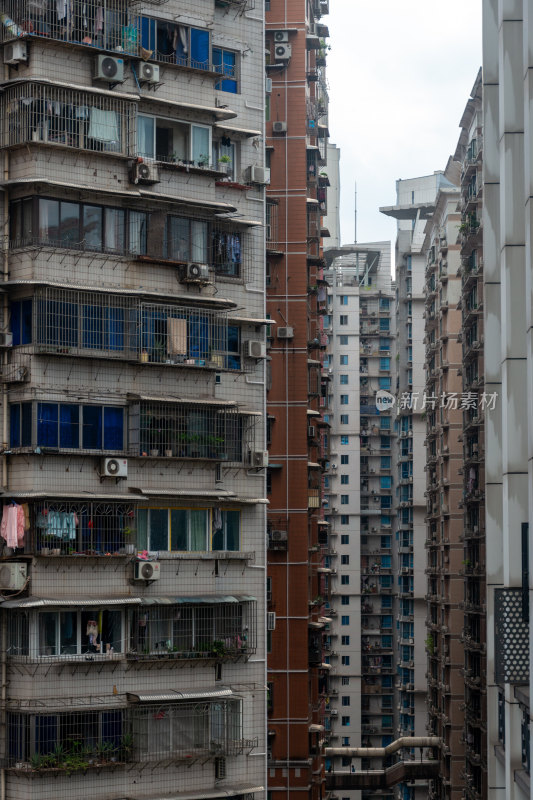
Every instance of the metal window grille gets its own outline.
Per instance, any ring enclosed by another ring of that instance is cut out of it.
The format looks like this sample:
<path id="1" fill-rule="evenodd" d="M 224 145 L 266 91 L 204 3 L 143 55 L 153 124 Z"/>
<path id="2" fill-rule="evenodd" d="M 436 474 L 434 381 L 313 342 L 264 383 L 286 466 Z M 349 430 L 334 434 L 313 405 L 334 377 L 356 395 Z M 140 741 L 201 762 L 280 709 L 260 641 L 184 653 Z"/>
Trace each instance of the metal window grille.
<path id="1" fill-rule="evenodd" d="M 228 357 L 228 329 L 226 312 L 184 306 L 143 303 L 139 298 L 53 288 L 47 287 L 35 292 L 33 314 L 33 335 L 35 344 L 40 352 L 101 357 L 171 365 L 186 365 L 224 369 L 235 368 L 235 362 Z"/>
<path id="2" fill-rule="evenodd" d="M 91 502 L 65 502 L 34 503 L 31 507 L 31 525 L 32 535 L 29 542 L 30 550 L 41 555 L 78 554 L 105 556 L 124 554 L 135 550 L 136 536 L 136 513 L 134 504 L 101 501 Z"/>
<path id="3" fill-rule="evenodd" d="M 267 249 L 276 249 L 279 243 L 278 216 L 278 203 L 266 201 L 266 243 Z"/>
<path id="4" fill-rule="evenodd" d="M 495 629 L 495 638 L 499 645 L 495 653 L 495 681 L 500 684 L 507 683 L 515 684 L 529 683 L 529 623 L 524 620 L 522 614 L 522 588 L 502 588 L 497 588 L 494 595 L 495 605 L 494 621 Z"/>
<path id="5" fill-rule="evenodd" d="M 214 228 L 212 235 L 212 265 L 217 276 L 237 278 L 244 278 L 249 277 L 252 256 L 251 249 L 251 237 L 243 232 L 221 225 Z"/>
<path id="6" fill-rule="evenodd" d="M 212 459 L 223 461 L 241 463 L 253 448 L 254 434 L 253 418 L 247 418 L 234 409 L 211 407 L 196 405 L 146 402 L 132 405 L 130 412 L 130 446 L 132 455 L 176 457 L 190 459 Z"/>
<path id="7" fill-rule="evenodd" d="M 254 747 L 254 740 L 243 739 L 242 726 L 242 700 L 223 700 L 215 701 L 143 704 L 130 711 L 134 754 L 134 760 L 141 762 L 189 759 L 196 756 L 213 757 L 241 755 L 247 747 Z"/>
<path id="8" fill-rule="evenodd" d="M 0 146 L 11 147 L 34 142 L 63 145 L 84 150 L 115 153 L 127 156 L 135 156 L 135 104 L 101 94 L 76 91 L 66 88 L 35 83 L 25 83 L 7 87 L 0 101 L 0 112 L 2 123 Z"/>
<path id="9" fill-rule="evenodd" d="M 177 659 L 225 658 L 254 653 L 256 649 L 256 605 L 253 601 L 248 603 L 207 605 L 182 605 L 133 609 L 132 613 L 131 638 L 128 652 L 134 659 L 150 659 L 166 657 Z"/>
<path id="10" fill-rule="evenodd" d="M 114 766 L 132 759 L 132 738 L 126 727 L 125 712 L 122 708 L 103 711 L 88 711 L 69 713 L 30 714 L 9 712 L 7 716 L 8 756 L 8 766 L 24 770 L 48 770 L 53 769 L 71 772 L 106 766 Z"/>
<path id="11" fill-rule="evenodd" d="M 64 16 L 59 13 L 55 0 L 42 0 L 39 4 L 32 0 L 4 0 L 2 5 L 5 16 L 0 27 L 0 41 L 7 41 L 21 36 L 38 37 L 87 45 L 108 50 L 114 50 L 134 54 L 138 52 L 138 41 L 135 12 L 135 3 L 130 0 L 107 0 L 102 14 L 102 0 L 85 0 L 79 11 L 67 2 Z"/>

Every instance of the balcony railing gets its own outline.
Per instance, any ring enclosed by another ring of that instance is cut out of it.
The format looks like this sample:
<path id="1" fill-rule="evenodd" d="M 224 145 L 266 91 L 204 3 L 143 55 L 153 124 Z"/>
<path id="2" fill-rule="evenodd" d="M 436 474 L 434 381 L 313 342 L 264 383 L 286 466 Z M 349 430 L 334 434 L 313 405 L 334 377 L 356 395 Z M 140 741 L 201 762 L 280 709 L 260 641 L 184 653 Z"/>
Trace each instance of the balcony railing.
<path id="1" fill-rule="evenodd" d="M 529 684 L 529 622 L 523 618 L 523 590 L 519 588 L 496 588 L 495 593 L 495 639 L 498 643 L 495 653 L 495 679 L 497 683 L 524 684 Z"/>

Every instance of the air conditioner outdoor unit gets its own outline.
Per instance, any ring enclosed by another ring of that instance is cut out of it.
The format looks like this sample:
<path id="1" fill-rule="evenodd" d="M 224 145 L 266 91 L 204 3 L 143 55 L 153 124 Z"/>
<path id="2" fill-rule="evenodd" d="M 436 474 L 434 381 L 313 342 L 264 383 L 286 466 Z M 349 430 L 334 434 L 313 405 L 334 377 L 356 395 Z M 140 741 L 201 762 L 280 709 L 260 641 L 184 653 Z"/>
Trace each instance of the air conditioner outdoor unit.
<path id="1" fill-rule="evenodd" d="M 12 333 L 10 332 L 5 331 L 1 332 L 0 330 L 0 346 L 5 347 L 11 347 L 13 343 L 12 340 Z"/>
<path id="2" fill-rule="evenodd" d="M 159 580 L 161 576 L 160 571 L 160 563 L 153 561 L 136 561 L 134 568 L 134 579 L 137 580 L 151 580 L 149 581 Z"/>
<path id="3" fill-rule="evenodd" d="M 138 70 L 138 77 L 139 83 L 157 84 L 160 80 L 160 66 L 149 62 L 142 61 L 137 64 Z"/>
<path id="4" fill-rule="evenodd" d="M 286 30 L 278 30 L 274 31 L 274 41 L 277 43 L 287 43 L 289 40 L 289 32 Z"/>
<path id="5" fill-rule="evenodd" d="M 96 80 L 111 83 L 120 83 L 124 82 L 124 63 L 123 59 L 105 55 L 98 55 L 95 61 L 95 69 L 93 79 Z"/>
<path id="6" fill-rule="evenodd" d="M 285 327 L 277 327 L 277 337 L 280 339 L 292 339 L 294 336 L 294 329 L 290 325 Z"/>
<path id="7" fill-rule="evenodd" d="M 128 474 L 128 463 L 127 459 L 119 458 L 103 458 L 101 464 L 101 477 L 117 477 L 127 478 Z"/>
<path id="8" fill-rule="evenodd" d="M 285 121 L 274 121 L 273 124 L 273 132 L 276 133 L 286 133 L 287 131 L 287 122 Z"/>
<path id="9" fill-rule="evenodd" d="M 291 59 L 292 53 L 292 45 L 284 43 L 282 44 L 276 44 L 274 53 L 276 61 L 287 61 Z"/>
<path id="10" fill-rule="evenodd" d="M 270 535 L 271 541 L 276 542 L 283 542 L 287 541 L 288 536 L 287 531 L 283 530 L 272 530 Z"/>
<path id="11" fill-rule="evenodd" d="M 15 41 L 5 45 L 3 53 L 4 59 L 4 64 L 9 64 L 13 65 L 25 62 L 28 60 L 28 52 L 27 43 L 24 41 Z"/>
<path id="12" fill-rule="evenodd" d="M 19 590 L 23 588 L 27 579 L 27 564 L 22 562 L 8 562 L 0 565 L 0 590 Z"/>
<path id="13" fill-rule="evenodd" d="M 268 467 L 269 460 L 268 456 L 269 456 L 268 450 L 260 450 L 256 451 L 252 451 L 250 457 L 250 461 L 252 466 L 256 468 L 264 468 Z"/>
<path id="14" fill-rule="evenodd" d="M 157 165 L 143 161 L 137 161 L 133 163 L 130 172 L 130 182 L 134 184 L 153 184 L 159 182 L 159 171 Z"/>
<path id="15" fill-rule="evenodd" d="M 257 359 L 261 359 L 266 358 L 266 345 L 264 342 L 257 340 L 246 340 L 244 343 L 244 356 L 248 358 Z"/>
<path id="16" fill-rule="evenodd" d="M 205 264 L 195 263 L 188 263 L 186 269 L 185 274 L 182 280 L 185 282 L 194 282 L 198 281 L 203 282 L 209 281 L 209 266 Z"/>
<path id="17" fill-rule="evenodd" d="M 270 183 L 270 170 L 269 168 L 253 165 L 248 168 L 247 179 L 249 183 L 256 184 L 265 185 Z"/>
<path id="18" fill-rule="evenodd" d="M 267 631 L 271 631 L 275 630 L 276 626 L 276 613 L 274 612 L 267 612 Z"/>

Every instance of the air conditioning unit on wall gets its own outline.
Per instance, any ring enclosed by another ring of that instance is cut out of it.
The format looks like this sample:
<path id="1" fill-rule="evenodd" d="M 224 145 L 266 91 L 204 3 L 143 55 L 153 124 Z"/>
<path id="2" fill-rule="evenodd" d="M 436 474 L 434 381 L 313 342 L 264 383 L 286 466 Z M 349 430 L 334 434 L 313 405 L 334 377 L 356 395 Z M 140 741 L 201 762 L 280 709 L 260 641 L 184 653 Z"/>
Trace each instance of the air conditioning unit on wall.
<path id="1" fill-rule="evenodd" d="M 98 55 L 95 62 L 95 69 L 93 77 L 94 80 L 110 83 L 120 83 L 124 82 L 124 63 L 123 59 L 105 55 Z"/>

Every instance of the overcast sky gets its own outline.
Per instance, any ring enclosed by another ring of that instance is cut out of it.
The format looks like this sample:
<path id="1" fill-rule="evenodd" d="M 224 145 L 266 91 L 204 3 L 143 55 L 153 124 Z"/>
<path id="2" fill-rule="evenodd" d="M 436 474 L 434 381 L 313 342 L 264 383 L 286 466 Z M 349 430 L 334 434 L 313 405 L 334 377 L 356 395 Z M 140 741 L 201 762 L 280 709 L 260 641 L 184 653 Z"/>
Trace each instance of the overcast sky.
<path id="1" fill-rule="evenodd" d="M 331 50 L 328 59 L 328 81 L 330 89 L 330 111 L 329 124 L 331 140 L 341 148 L 341 237 L 344 244 L 354 241 L 354 181 L 357 181 L 357 238 L 359 242 L 395 239 L 395 222 L 379 213 L 379 206 L 395 204 L 395 180 L 428 174 L 445 167 L 449 155 L 454 152 L 459 134 L 458 125 L 481 63 L 481 0 L 340 0 L 330 0 L 330 15 L 322 20 L 329 25 Z"/>

